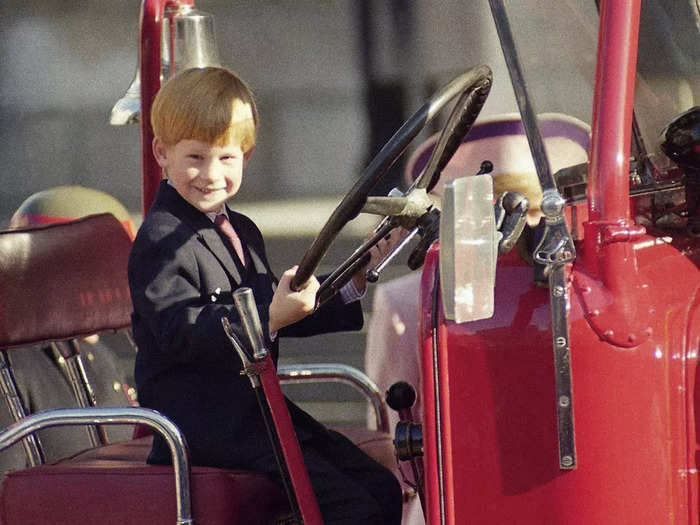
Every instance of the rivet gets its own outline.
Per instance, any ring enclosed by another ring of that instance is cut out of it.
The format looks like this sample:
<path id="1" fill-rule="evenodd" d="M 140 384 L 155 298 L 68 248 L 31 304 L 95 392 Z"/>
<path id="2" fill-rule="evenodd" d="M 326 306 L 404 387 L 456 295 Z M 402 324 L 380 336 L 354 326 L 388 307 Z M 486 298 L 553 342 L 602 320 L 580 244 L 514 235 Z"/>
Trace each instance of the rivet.
<path id="1" fill-rule="evenodd" d="M 553 290 L 553 295 L 557 297 L 561 297 L 564 293 L 564 288 L 560 286 L 556 286 Z"/>
<path id="2" fill-rule="evenodd" d="M 568 456 L 564 456 L 561 458 L 561 462 L 562 466 L 569 467 L 573 465 L 573 459 L 572 457 L 567 455 Z"/>
<path id="3" fill-rule="evenodd" d="M 559 397 L 559 405 L 562 407 L 568 407 L 570 403 L 570 399 L 568 396 L 564 395 L 563 395 Z"/>

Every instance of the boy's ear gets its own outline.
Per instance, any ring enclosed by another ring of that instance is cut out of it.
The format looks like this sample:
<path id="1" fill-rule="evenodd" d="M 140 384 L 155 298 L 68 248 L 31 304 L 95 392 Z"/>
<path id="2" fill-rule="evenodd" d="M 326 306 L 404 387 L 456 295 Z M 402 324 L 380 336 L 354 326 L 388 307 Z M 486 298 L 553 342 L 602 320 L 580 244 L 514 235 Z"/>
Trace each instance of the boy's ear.
<path id="1" fill-rule="evenodd" d="M 244 166 L 246 165 L 252 155 L 255 148 L 253 147 L 247 151 L 244 155 Z"/>
<path id="2" fill-rule="evenodd" d="M 166 168 L 165 164 L 167 163 L 167 149 L 161 138 L 157 136 L 153 138 L 152 147 L 152 151 L 155 158 L 157 162 L 161 168 Z"/>

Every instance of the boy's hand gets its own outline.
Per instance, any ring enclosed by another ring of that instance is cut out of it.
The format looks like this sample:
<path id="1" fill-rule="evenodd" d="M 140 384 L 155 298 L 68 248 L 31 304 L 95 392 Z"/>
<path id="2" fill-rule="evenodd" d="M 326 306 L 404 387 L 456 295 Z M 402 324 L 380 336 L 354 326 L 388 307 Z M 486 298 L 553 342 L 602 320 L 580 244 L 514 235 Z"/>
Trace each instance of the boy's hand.
<path id="1" fill-rule="evenodd" d="M 387 236 L 382 239 L 374 246 L 370 250 L 370 260 L 368 264 L 362 267 L 353 275 L 352 280 L 355 287 L 359 293 L 364 293 L 366 286 L 366 272 L 367 268 L 374 268 L 383 260 L 399 240 L 403 238 L 407 232 L 404 228 L 394 228 Z"/>
<path id="2" fill-rule="evenodd" d="M 290 285 L 292 279 L 296 273 L 298 266 L 294 266 L 283 273 L 281 277 L 269 308 L 269 329 L 271 333 L 296 322 L 302 319 L 314 311 L 316 300 L 316 296 L 319 286 L 317 279 L 313 276 L 295 292 L 291 290 Z"/>

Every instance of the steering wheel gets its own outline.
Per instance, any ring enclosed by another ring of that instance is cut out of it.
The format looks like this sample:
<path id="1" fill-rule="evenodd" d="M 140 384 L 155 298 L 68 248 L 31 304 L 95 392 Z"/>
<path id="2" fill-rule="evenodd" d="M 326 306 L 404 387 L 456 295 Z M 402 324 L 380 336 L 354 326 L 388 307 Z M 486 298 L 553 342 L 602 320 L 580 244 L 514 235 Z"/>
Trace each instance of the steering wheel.
<path id="1" fill-rule="evenodd" d="M 296 290 L 309 279 L 341 229 L 361 212 L 377 214 L 385 216 L 370 238 L 358 248 L 324 280 L 317 293 L 317 306 L 334 296 L 341 287 L 348 282 L 356 270 L 368 261 L 370 248 L 397 226 L 413 229 L 432 209 L 432 202 L 427 194 L 437 183 L 444 167 L 449 161 L 474 123 L 489 93 L 492 81 L 492 72 L 488 66 L 481 65 L 462 74 L 443 87 L 404 123 L 369 164 L 359 179 L 348 192 L 333 212 L 303 257 L 291 284 L 292 289 Z M 457 95 L 461 95 L 453 109 L 424 170 L 403 196 L 368 197 L 370 191 L 383 178 L 411 141 L 440 110 Z"/>

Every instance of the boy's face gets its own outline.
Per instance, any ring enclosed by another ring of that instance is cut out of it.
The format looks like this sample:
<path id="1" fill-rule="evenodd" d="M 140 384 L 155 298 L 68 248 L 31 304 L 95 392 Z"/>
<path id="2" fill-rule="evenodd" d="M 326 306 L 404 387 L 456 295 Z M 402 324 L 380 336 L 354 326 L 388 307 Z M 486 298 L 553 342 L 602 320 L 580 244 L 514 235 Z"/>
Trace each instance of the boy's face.
<path id="1" fill-rule="evenodd" d="M 239 143 L 228 143 L 222 146 L 218 146 L 192 139 L 184 139 L 174 145 L 166 145 L 156 136 L 153 145 L 153 151 L 156 159 L 177 192 L 189 203 L 200 211 L 206 213 L 219 211 L 227 200 L 234 196 L 240 188 L 246 157 Z M 236 119 L 253 118 L 249 105 L 243 105 L 237 113 L 248 113 L 236 115 Z"/>

